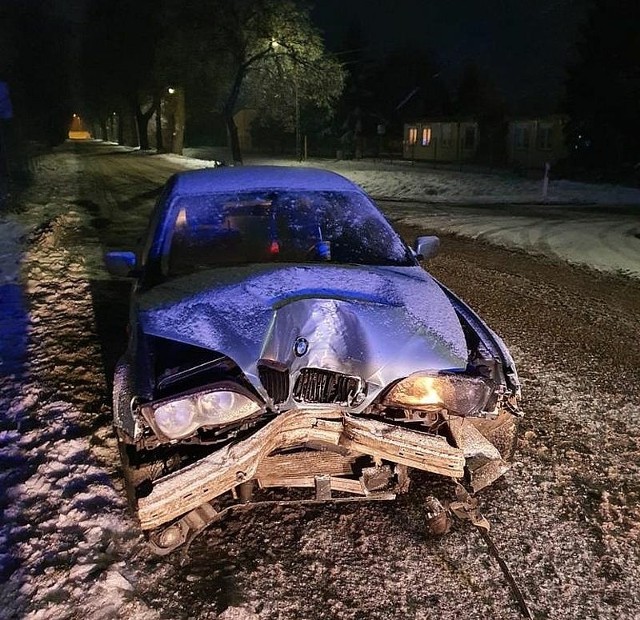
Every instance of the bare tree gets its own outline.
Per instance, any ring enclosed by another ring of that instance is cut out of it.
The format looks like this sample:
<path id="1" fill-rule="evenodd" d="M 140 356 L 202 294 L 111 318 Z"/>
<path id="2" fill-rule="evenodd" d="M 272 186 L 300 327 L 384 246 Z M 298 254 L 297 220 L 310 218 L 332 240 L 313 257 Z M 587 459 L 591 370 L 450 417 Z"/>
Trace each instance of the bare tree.
<path id="1" fill-rule="evenodd" d="M 148 122 L 158 105 L 160 88 L 154 69 L 160 23 L 157 2 L 153 0 L 95 0 L 90 6 L 90 19 L 84 42 L 84 69 L 85 99 L 96 122 L 100 124 L 103 134 L 107 133 L 107 119 L 116 110 L 120 121 L 118 125 L 121 131 L 126 115 L 134 118 L 136 124 L 138 143 L 142 149 L 149 149 Z"/>
<path id="2" fill-rule="evenodd" d="M 318 105 L 327 106 L 340 95 L 344 79 L 344 73 L 339 63 L 326 55 L 321 37 L 311 23 L 308 8 L 289 0 L 216 0 L 221 17 L 213 41 L 228 66 L 228 86 L 221 105 L 228 133 L 234 162 L 242 163 L 242 154 L 234 116 L 243 91 L 248 102 L 262 102 L 263 110 L 270 101 L 269 109 L 274 113 L 291 117 L 291 104 L 297 109 L 301 101 L 316 101 Z M 288 91 L 289 99 L 284 96 Z"/>

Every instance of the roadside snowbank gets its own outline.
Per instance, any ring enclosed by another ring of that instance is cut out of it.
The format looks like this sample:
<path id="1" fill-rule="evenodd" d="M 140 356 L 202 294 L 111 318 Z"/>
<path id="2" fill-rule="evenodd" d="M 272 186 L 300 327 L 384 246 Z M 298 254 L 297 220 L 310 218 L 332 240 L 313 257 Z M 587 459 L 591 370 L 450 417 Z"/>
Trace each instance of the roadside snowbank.
<path id="1" fill-rule="evenodd" d="M 120 617 L 155 620 L 159 615 L 131 594 L 143 572 L 138 555 L 146 553 L 139 530 L 129 515 L 122 490 L 114 484 L 117 453 L 104 403 L 108 398 L 96 336 L 90 282 L 86 272 L 86 260 L 98 252 L 91 249 L 84 216 L 80 213 L 77 156 L 50 156 L 51 167 L 42 166 L 36 183 L 24 196 L 24 212 L 0 218 L 0 334 L 11 346 L 0 349 L 0 564 L 0 618 L 34 620 L 89 618 L 96 620 Z"/>
<path id="2" fill-rule="evenodd" d="M 340 173 L 361 186 L 377 200 L 414 200 L 430 203 L 463 204 L 537 204 L 543 202 L 542 187 L 542 171 L 539 180 L 527 179 L 512 173 L 500 171 L 490 173 L 442 168 L 435 169 L 429 165 L 404 161 L 336 160 L 312 159 L 302 163 L 290 159 L 247 156 L 245 164 L 320 167 Z M 610 205 L 629 204 L 640 205 L 640 189 L 606 184 L 593 184 L 559 180 L 550 182 L 546 202 L 553 204 L 595 204 Z M 215 164 L 216 150 L 199 149 L 185 149 L 185 156 L 161 155 L 163 159 L 191 168 L 209 167 Z"/>

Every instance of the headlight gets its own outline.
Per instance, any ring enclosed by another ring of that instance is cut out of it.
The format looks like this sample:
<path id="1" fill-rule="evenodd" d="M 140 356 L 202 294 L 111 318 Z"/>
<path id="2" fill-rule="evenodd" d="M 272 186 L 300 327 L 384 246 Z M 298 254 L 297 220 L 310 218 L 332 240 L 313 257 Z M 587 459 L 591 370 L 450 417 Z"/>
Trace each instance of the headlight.
<path id="1" fill-rule="evenodd" d="M 187 398 L 168 402 L 156 408 L 154 414 L 155 421 L 162 433 L 167 436 L 172 438 L 181 436 L 195 429 L 194 422 L 197 415 L 197 402 L 191 398 Z"/>
<path id="2" fill-rule="evenodd" d="M 203 417 L 210 425 L 221 425 L 236 421 L 252 415 L 261 409 L 260 405 L 243 394 L 231 391 L 217 391 L 201 394 L 199 401 Z"/>
<path id="3" fill-rule="evenodd" d="M 260 411 L 263 407 L 243 391 L 241 387 L 231 383 L 224 383 L 207 390 L 184 395 L 177 398 L 164 400 L 146 404 L 142 408 L 142 413 L 152 427 L 163 435 L 171 439 L 182 439 L 193 433 L 197 428 L 205 426 L 222 426 L 251 416 Z"/>
<path id="4" fill-rule="evenodd" d="M 482 411 L 494 390 L 494 385 L 492 381 L 481 377 L 472 377 L 460 375 L 428 375 L 416 373 L 397 383 L 388 393 L 383 400 L 383 405 L 411 409 L 428 409 L 439 408 L 446 409 L 449 413 L 464 416 L 470 416 L 477 415 Z"/>

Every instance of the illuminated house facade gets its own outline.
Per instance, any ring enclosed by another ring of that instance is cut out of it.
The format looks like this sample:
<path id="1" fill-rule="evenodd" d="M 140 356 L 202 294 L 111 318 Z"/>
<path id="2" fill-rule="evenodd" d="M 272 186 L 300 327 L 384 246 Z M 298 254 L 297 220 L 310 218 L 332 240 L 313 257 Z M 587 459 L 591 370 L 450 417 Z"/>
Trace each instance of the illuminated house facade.
<path id="1" fill-rule="evenodd" d="M 84 123 L 83 119 L 81 119 L 79 115 L 73 113 L 73 116 L 70 127 L 68 133 L 68 138 L 72 140 L 83 140 L 90 139 L 91 135 Z"/>
<path id="2" fill-rule="evenodd" d="M 404 124 L 403 149 L 403 159 L 432 162 L 459 162 L 474 161 L 488 163 L 501 162 L 506 165 L 528 169 L 542 169 L 547 162 L 553 165 L 568 155 L 564 140 L 564 126 L 566 119 L 559 114 L 545 117 L 513 119 L 504 125 L 504 130 L 484 131 L 481 145 L 479 123 L 472 120 L 460 121 L 456 120 L 434 121 L 425 120 Z M 492 157 L 487 153 L 496 152 L 496 145 L 501 155 Z M 494 144 L 487 144 L 486 139 L 492 139 Z"/>
<path id="3" fill-rule="evenodd" d="M 477 153 L 479 132 L 477 121 L 425 121 L 404 124 L 403 158 L 420 161 L 460 162 L 474 159 Z"/>

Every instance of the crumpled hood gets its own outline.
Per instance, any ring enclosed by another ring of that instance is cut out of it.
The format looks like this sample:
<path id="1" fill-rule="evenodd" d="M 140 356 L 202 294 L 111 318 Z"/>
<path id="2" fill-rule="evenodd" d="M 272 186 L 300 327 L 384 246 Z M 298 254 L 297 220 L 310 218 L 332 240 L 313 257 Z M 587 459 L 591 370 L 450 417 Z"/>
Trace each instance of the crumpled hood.
<path id="1" fill-rule="evenodd" d="M 292 371 L 309 366 L 357 376 L 382 388 L 390 382 L 419 370 L 465 369 L 467 362 L 466 341 L 454 309 L 436 282 L 420 267 L 341 266 L 315 264 L 310 266 L 266 265 L 216 269 L 179 278 L 158 286 L 138 296 L 139 320 L 144 333 L 218 351 L 232 358 L 258 390 L 266 396 L 258 377 L 257 361 L 264 358 L 285 364 Z M 298 337 L 308 341 L 308 351 L 299 357 L 294 353 L 294 344 Z"/>

